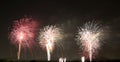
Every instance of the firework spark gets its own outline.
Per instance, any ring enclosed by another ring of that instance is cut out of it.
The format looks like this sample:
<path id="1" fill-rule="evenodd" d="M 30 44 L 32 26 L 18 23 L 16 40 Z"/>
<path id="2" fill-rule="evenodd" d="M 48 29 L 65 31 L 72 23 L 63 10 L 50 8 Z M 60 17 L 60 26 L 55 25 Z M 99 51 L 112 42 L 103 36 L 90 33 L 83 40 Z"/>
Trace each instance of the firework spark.
<path id="1" fill-rule="evenodd" d="M 29 47 L 33 44 L 31 43 L 35 43 L 33 41 L 35 33 L 34 35 L 34 33 L 36 29 L 37 25 L 36 21 L 35 21 L 31 18 L 22 18 L 22 19 L 15 21 L 13 25 L 13 29 L 11 33 L 10 32 L 10 37 L 13 44 L 18 45 L 19 45 L 18 48 L 18 54 L 17 52 L 18 59 L 19 61 L 20 57 L 21 47 Z"/>
<path id="2" fill-rule="evenodd" d="M 66 58 L 59 58 L 59 62 L 66 62 Z"/>
<path id="3" fill-rule="evenodd" d="M 89 22 L 85 24 L 83 28 L 82 26 L 79 30 L 77 37 L 78 40 L 81 41 L 82 47 L 83 47 L 83 51 L 88 53 L 89 54 L 89 58 L 91 62 L 92 61 L 92 57 L 93 55 L 100 46 L 100 42 L 99 42 L 101 38 L 102 32 L 103 31 L 100 25 L 96 23 L 92 22 Z"/>
<path id="4" fill-rule="evenodd" d="M 60 29 L 55 26 L 47 26 L 42 30 L 40 31 L 40 35 L 38 39 L 39 39 L 40 42 L 39 42 L 41 46 L 43 49 L 46 48 L 47 52 L 48 61 L 50 61 L 51 57 L 50 59 L 50 54 L 53 50 L 55 45 L 55 41 L 56 42 L 62 38 L 61 33 L 60 34 L 61 29 Z"/>

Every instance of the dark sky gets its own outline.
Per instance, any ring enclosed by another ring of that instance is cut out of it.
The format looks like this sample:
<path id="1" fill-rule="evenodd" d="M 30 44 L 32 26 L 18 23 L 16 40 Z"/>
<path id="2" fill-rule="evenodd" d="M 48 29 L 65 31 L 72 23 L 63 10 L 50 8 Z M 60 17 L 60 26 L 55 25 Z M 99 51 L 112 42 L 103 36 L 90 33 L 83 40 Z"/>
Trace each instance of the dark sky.
<path id="1" fill-rule="evenodd" d="M 39 29 L 47 25 L 55 25 L 55 24 L 59 25 L 63 29 L 66 36 L 62 41 L 60 44 L 62 44 L 62 47 L 58 46 L 55 47 L 55 49 L 52 54 L 52 60 L 58 60 L 60 56 L 61 57 L 66 57 L 68 61 L 69 60 L 80 60 L 80 54 L 79 54 L 81 49 L 78 48 L 80 47 L 76 44 L 75 37 L 75 36 L 77 32 L 77 27 L 80 26 L 85 23 L 85 22 L 95 20 L 93 21 L 101 22 L 105 26 L 106 30 L 105 34 L 107 34 L 107 36 L 105 36 L 103 41 L 101 42 L 103 43 L 96 57 L 96 59 L 101 59 L 99 60 L 105 59 L 103 60 L 112 59 L 120 59 L 120 45 L 119 47 L 120 41 L 120 2 L 116 1 L 89 1 L 70 1 L 64 0 L 66 1 L 0 1 L 0 42 L 0 59 L 9 59 L 16 60 L 17 58 L 16 53 L 17 55 L 17 47 L 10 43 L 10 39 L 8 37 L 11 30 L 11 26 L 14 20 L 20 19 L 21 18 L 25 16 L 30 16 L 38 20 L 40 25 Z M 46 51 L 42 50 L 37 43 L 33 48 L 34 49 L 28 50 L 30 49 L 24 50 L 23 48 L 21 55 L 21 59 L 24 60 L 45 60 L 47 59 L 46 55 Z"/>

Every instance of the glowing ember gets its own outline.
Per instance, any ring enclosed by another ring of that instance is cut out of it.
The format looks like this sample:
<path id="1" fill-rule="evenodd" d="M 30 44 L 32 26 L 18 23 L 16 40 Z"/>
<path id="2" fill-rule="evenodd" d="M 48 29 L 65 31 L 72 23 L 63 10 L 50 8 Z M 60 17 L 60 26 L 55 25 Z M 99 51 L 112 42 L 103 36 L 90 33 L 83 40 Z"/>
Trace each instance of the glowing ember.
<path id="1" fill-rule="evenodd" d="M 22 32 L 20 32 L 20 35 L 18 35 L 19 40 L 22 40 L 24 37 L 24 33 Z"/>

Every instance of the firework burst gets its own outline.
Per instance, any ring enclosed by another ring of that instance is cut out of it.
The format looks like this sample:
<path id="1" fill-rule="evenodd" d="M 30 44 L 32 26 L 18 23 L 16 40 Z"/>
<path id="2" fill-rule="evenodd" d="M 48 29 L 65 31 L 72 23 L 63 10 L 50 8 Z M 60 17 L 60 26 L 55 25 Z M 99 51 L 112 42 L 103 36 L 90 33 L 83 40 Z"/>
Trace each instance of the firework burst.
<path id="1" fill-rule="evenodd" d="M 93 57 L 92 57 L 94 53 L 97 51 L 97 50 L 100 47 L 100 42 L 99 42 L 101 38 L 103 29 L 101 28 L 100 24 L 94 22 L 89 22 L 84 25 L 84 26 L 79 29 L 79 31 L 78 31 L 77 39 L 80 43 L 79 44 L 81 43 L 82 44 L 82 47 L 84 52 L 87 52 L 89 54 L 89 58 L 91 62 Z M 81 41 L 81 42 L 80 42 Z M 86 53 L 85 54 L 86 54 Z"/>
<path id="2" fill-rule="evenodd" d="M 17 57 L 18 55 L 18 61 L 20 58 L 21 47 L 30 47 L 34 42 L 33 41 L 35 34 L 34 33 L 36 30 L 37 25 L 36 21 L 35 21 L 31 18 L 23 18 L 19 20 L 16 20 L 13 25 L 13 28 L 10 34 L 10 37 L 13 44 L 18 45 L 19 45 L 18 48 L 18 52 Z"/>
<path id="3" fill-rule="evenodd" d="M 47 53 L 48 61 L 50 61 L 50 54 L 53 50 L 55 45 L 55 41 L 56 42 L 62 38 L 61 33 L 60 34 L 61 29 L 60 29 L 55 26 L 47 26 L 42 30 L 40 32 L 39 38 L 38 38 L 40 42 L 38 43 L 40 44 L 42 48 L 47 50 Z"/>

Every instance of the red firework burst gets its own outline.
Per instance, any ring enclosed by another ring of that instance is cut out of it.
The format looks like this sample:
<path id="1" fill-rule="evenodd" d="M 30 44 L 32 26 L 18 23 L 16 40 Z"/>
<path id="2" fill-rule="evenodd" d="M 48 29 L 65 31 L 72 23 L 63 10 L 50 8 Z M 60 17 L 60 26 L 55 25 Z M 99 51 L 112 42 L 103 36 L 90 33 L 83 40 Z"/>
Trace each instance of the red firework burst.
<path id="1" fill-rule="evenodd" d="M 36 30 L 37 26 L 36 20 L 35 22 L 32 18 L 22 18 L 22 19 L 15 21 L 14 26 L 13 24 L 13 29 L 10 35 L 12 42 L 13 43 L 16 45 L 18 45 L 18 51 L 17 56 L 19 61 L 20 57 L 21 47 L 29 47 L 35 42 L 33 40 L 35 36 L 35 34 L 34 34 Z"/>
<path id="2" fill-rule="evenodd" d="M 33 40 L 35 36 L 35 34 L 34 34 L 36 30 L 37 24 L 37 22 L 31 18 L 23 18 L 19 20 L 16 20 L 13 25 L 13 29 L 10 35 L 12 43 L 17 44 L 21 43 L 22 48 L 23 47 L 27 46 L 28 48 L 33 42 Z"/>

